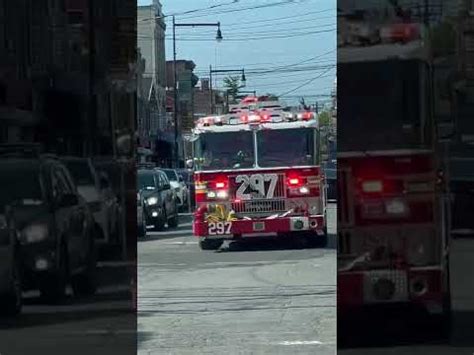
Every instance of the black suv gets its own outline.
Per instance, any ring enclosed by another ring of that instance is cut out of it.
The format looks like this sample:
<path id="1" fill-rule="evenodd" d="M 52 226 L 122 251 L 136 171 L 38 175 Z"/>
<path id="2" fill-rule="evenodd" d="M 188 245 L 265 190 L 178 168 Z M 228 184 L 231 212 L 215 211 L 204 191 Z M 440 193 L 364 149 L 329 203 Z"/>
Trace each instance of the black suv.
<path id="1" fill-rule="evenodd" d="M 70 283 L 76 295 L 94 294 L 96 288 L 94 280 L 96 264 L 96 251 L 93 230 L 93 218 L 85 201 L 80 197 L 69 173 L 63 164 L 53 157 L 39 156 L 10 156 L 1 155 L 0 160 L 0 184 L 2 191 L 0 195 L 0 212 L 8 210 L 17 231 L 19 244 L 18 257 L 20 262 L 22 285 L 23 290 L 39 289 L 45 300 L 56 302 L 64 297 L 67 285 Z"/>
<path id="2" fill-rule="evenodd" d="M 146 221 L 148 225 L 153 225 L 155 230 L 159 231 L 164 229 L 166 222 L 170 228 L 174 228 L 178 226 L 178 206 L 176 194 L 172 189 L 169 181 L 165 173 L 161 171 L 149 169 L 139 169 L 137 175 L 138 185 L 138 189 L 143 196 L 144 202 L 144 212 Z"/>

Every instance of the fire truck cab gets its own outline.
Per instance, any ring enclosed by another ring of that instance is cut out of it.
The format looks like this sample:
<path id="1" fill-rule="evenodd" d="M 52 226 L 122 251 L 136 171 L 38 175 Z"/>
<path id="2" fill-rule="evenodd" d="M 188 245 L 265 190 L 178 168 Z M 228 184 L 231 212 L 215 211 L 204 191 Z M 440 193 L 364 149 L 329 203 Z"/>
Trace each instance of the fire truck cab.
<path id="1" fill-rule="evenodd" d="M 251 108 L 240 109 L 226 115 L 201 118 L 193 131 L 195 196 L 197 209 L 194 214 L 193 229 L 194 235 L 199 238 L 201 248 L 210 250 L 219 248 L 225 240 L 261 236 L 287 236 L 296 238 L 301 237 L 315 246 L 325 246 L 327 242 L 326 225 L 326 202 L 324 180 L 320 165 L 319 133 L 317 120 L 313 112 L 290 113 L 263 107 L 258 104 Z M 247 105 L 248 100 L 242 104 Z"/>

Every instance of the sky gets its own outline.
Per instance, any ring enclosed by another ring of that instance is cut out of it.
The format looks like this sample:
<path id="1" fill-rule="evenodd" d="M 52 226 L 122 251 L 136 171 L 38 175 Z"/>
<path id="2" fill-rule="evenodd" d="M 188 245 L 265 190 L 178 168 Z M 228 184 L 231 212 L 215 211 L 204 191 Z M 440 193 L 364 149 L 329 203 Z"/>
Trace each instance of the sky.
<path id="1" fill-rule="evenodd" d="M 333 88 L 336 72 L 336 0 L 161 0 L 167 26 L 166 35 L 166 58 L 172 60 L 172 19 L 170 15 L 176 14 L 176 23 L 185 23 L 220 22 L 223 39 L 219 44 L 216 40 L 216 27 L 176 27 L 177 47 L 177 59 L 193 60 L 196 65 L 195 74 L 201 78 L 209 77 L 209 65 L 215 69 L 245 69 L 247 83 L 245 90 L 251 91 L 256 90 L 258 94 L 270 93 L 283 96 L 286 102 L 294 102 L 304 95 L 307 103 L 328 101 L 328 96 Z M 223 86 L 222 79 L 228 75 L 240 76 L 240 74 L 219 74 L 214 75 L 218 89 Z M 138 0 L 138 5 L 149 5 L 152 0 Z"/>

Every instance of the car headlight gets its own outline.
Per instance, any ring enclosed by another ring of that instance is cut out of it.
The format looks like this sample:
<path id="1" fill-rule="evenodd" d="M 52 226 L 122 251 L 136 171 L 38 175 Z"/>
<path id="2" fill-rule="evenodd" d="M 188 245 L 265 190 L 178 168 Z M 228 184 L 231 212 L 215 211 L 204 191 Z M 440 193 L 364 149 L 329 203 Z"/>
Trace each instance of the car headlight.
<path id="1" fill-rule="evenodd" d="M 48 229 L 47 225 L 41 225 L 33 225 L 26 227 L 23 231 L 22 236 L 22 240 L 27 243 L 34 243 L 39 242 L 45 240 L 48 236 Z"/>
<path id="2" fill-rule="evenodd" d="M 149 197 L 147 200 L 147 204 L 150 205 L 156 205 L 158 203 L 158 199 L 155 197 Z"/>

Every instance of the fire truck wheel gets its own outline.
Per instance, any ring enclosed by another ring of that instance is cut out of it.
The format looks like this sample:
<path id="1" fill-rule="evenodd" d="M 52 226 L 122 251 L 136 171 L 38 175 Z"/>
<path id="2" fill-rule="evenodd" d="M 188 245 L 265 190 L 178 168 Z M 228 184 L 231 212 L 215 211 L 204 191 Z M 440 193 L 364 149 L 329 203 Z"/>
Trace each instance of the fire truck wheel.
<path id="1" fill-rule="evenodd" d="M 216 250 L 220 248 L 224 241 L 219 239 L 209 239 L 201 238 L 199 241 L 199 245 L 202 251 L 203 250 Z"/>

